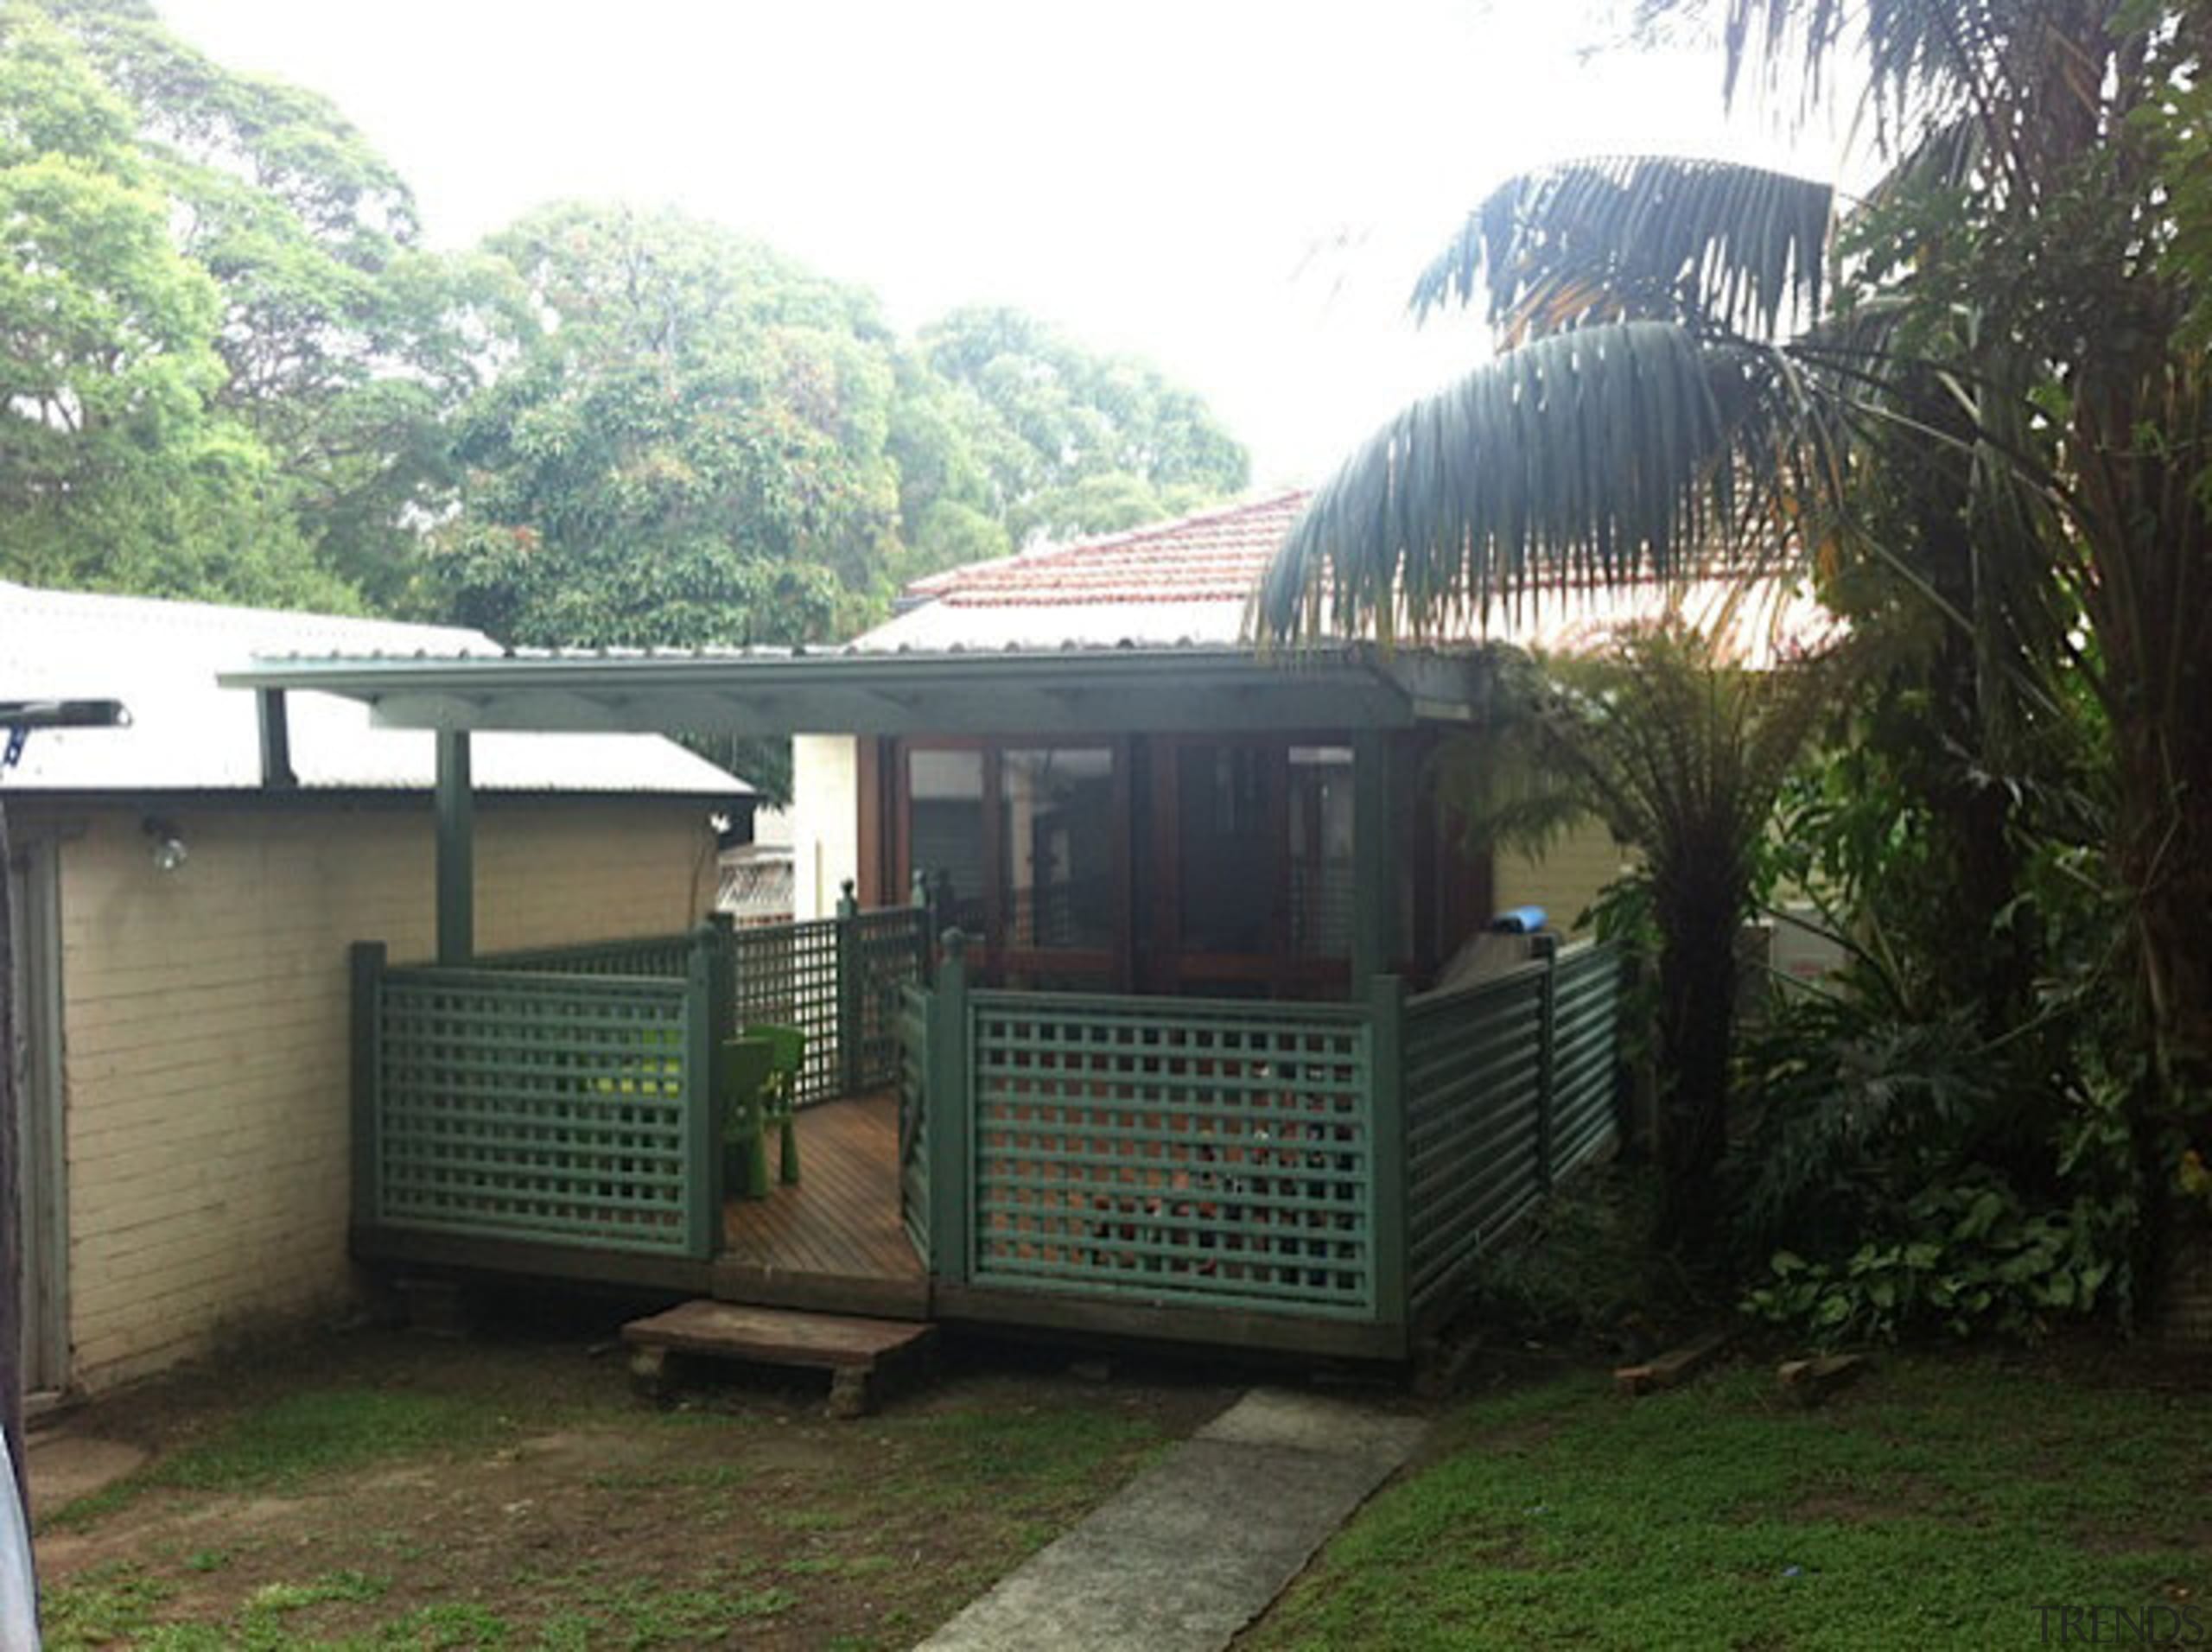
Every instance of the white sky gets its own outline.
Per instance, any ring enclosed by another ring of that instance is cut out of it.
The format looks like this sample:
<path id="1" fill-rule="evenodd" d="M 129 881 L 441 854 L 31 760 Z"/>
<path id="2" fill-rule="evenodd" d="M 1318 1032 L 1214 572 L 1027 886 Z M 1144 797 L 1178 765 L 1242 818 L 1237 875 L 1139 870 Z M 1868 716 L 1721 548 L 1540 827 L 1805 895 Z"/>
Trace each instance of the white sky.
<path id="1" fill-rule="evenodd" d="M 1413 331 L 1402 304 L 1414 272 L 1488 187 L 1517 168 L 1573 155 L 1673 150 L 1834 171 L 1834 140 L 1789 149 L 1751 117 L 1723 121 L 1717 58 L 1580 50 L 1606 37 L 1593 0 L 158 0 L 175 29 L 227 64 L 278 74 L 330 95 L 411 181 L 435 243 L 462 245 L 543 200 L 566 195 L 668 202 L 747 231 L 840 278 L 871 287 L 905 329 L 963 301 L 1009 302 L 1053 320 L 1086 345 L 1138 353 L 1202 392 L 1254 453 L 1255 484 L 1312 480 L 1402 403 L 1469 365 L 1483 347 L 1471 322 Z"/>

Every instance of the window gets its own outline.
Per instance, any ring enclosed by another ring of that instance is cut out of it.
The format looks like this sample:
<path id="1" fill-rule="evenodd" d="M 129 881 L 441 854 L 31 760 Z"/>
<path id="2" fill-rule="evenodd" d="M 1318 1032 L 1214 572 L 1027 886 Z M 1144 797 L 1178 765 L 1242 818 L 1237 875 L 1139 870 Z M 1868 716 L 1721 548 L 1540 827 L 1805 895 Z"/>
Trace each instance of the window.
<path id="1" fill-rule="evenodd" d="M 1279 900 L 1280 829 L 1274 816 L 1276 751 L 1246 743 L 1187 744 L 1176 753 L 1180 945 L 1186 951 L 1258 955 L 1276 950 L 1275 918 Z"/>
<path id="2" fill-rule="evenodd" d="M 1353 753 L 1344 747 L 1292 747 L 1288 753 L 1290 947 L 1296 956 L 1319 957 L 1348 957 L 1351 950 L 1353 891 Z"/>
<path id="3" fill-rule="evenodd" d="M 1116 944 L 1116 900 L 1118 882 L 1115 839 L 1116 817 L 1113 753 L 1104 747 L 1006 749 L 999 753 L 1000 890 L 1006 945 L 1015 950 L 1109 950 Z"/>
<path id="4" fill-rule="evenodd" d="M 918 749 L 909 752 L 907 781 L 910 803 L 911 865 L 926 877 L 938 922 L 980 937 L 986 935 L 984 753 L 976 749 Z"/>

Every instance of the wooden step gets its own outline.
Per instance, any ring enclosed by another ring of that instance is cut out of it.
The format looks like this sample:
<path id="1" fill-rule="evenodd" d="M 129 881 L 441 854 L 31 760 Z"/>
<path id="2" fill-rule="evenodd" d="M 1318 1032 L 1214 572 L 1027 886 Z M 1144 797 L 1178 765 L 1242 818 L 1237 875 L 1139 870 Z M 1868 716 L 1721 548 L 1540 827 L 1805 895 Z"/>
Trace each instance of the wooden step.
<path id="1" fill-rule="evenodd" d="M 622 1329 L 623 1340 L 632 1347 L 632 1372 L 640 1388 L 657 1396 L 665 1390 L 668 1357 L 671 1353 L 769 1365 L 829 1370 L 833 1375 L 830 1412 L 837 1417 L 865 1414 L 878 1396 L 879 1377 L 887 1371 L 909 1369 L 924 1364 L 935 1338 L 934 1325 L 756 1306 L 701 1299 L 630 1323 Z"/>

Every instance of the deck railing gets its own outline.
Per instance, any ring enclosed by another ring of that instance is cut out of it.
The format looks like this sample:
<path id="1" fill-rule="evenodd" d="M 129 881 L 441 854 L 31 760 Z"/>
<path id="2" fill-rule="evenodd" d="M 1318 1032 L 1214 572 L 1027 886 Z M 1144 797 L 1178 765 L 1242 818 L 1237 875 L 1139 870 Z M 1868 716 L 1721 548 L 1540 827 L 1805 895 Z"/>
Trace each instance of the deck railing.
<path id="1" fill-rule="evenodd" d="M 1376 1306 L 1375 1087 L 1370 1027 L 1358 1008 L 986 991 L 969 997 L 973 1175 L 970 1278 L 976 1284 L 1038 1286 L 1178 1302 L 1370 1316 Z"/>
<path id="2" fill-rule="evenodd" d="M 1357 1004 L 1319 1004 L 971 990 L 956 947 L 931 988 L 905 995 L 908 1054 L 901 1139 L 926 1129 L 927 1147 L 908 1161 L 903 1183 L 908 1213 L 928 1211 L 917 1241 L 940 1280 L 1096 1299 L 1359 1320 L 1411 1329 L 1448 1313 L 1474 1260 L 1525 1214 L 1555 1177 L 1595 1153 L 1612 1135 L 1618 958 L 1612 949 L 1582 945 L 1465 990 L 1410 998 L 1389 977 Z"/>
<path id="3" fill-rule="evenodd" d="M 479 969 L 384 969 L 381 946 L 367 943 L 354 950 L 355 1013 L 367 1036 L 356 1043 L 355 1221 L 367 1225 L 610 1249 L 706 1257 L 719 1228 L 718 1155 L 714 1153 L 704 964 L 676 979 L 585 976 Z"/>
<path id="4" fill-rule="evenodd" d="M 713 1049 L 747 1024 L 798 1025 L 809 1038 L 798 1099 L 804 1103 L 886 1087 L 899 1080 L 899 995 L 926 967 L 926 918 L 918 908 L 860 912 L 849 899 L 836 918 L 739 930 L 714 921 L 689 932 L 488 955 L 463 968 L 386 968 L 380 944 L 354 948 L 354 1220 L 358 1225 L 709 1258 L 720 1243 L 720 1121 L 728 1109 L 713 1092 Z"/>

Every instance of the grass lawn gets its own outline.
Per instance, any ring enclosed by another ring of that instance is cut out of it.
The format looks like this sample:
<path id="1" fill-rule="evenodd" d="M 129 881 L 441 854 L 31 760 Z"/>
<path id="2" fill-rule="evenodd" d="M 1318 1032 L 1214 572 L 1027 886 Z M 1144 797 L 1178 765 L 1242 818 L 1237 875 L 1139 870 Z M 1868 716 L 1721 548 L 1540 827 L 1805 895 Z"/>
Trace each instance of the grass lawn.
<path id="1" fill-rule="evenodd" d="M 1630 1402 L 1599 1376 L 1578 1376 L 1468 1405 L 1443 1425 L 1426 1465 L 1377 1497 L 1240 1647 L 1274 1648 L 1531 1646 L 1788 1649 L 2212 1643 L 2212 1398 L 2201 1375 L 2167 1372 L 2165 1386 L 2086 1360 L 1957 1355 L 1890 1357 L 1855 1388 L 1809 1413 L 1778 1398 L 1770 1365 L 1721 1370 L 1681 1390 Z M 2159 1642 L 2129 1639 L 2112 1609 L 2126 1609 L 2131 1627 L 2156 1605 Z M 2105 1608 L 2092 1643 L 2090 1607 Z"/>
<path id="2" fill-rule="evenodd" d="M 909 1645 L 1227 1402 L 1223 1388 L 1169 1381 L 1080 1382 L 1049 1370 L 969 1369 L 859 1423 L 825 1420 L 821 1386 L 728 1385 L 694 1390 L 683 1407 L 659 1411 L 629 1397 L 621 1357 L 579 1338 L 505 1337 L 458 1344 L 364 1333 L 116 1397 L 72 1426 L 147 1446 L 156 1453 L 137 1474 L 41 1520 L 39 1546 L 48 1648 L 127 1647 L 185 1652 L 286 1648 L 638 1649 L 729 1645 L 851 1649 Z"/>

